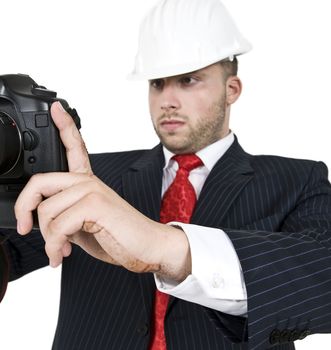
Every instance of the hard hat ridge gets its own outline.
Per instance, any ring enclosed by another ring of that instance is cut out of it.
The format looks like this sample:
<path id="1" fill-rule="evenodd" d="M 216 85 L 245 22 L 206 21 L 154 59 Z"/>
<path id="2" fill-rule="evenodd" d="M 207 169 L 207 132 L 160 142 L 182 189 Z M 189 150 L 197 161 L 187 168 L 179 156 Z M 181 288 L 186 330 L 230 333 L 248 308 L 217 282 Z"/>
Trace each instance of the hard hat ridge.
<path id="1" fill-rule="evenodd" d="M 153 79 L 182 74 L 197 70 L 227 58 L 231 60 L 234 56 L 242 54 L 250 50 L 251 46 L 247 40 L 242 36 L 224 5 L 218 0 L 161 0 L 147 15 L 141 24 L 138 51 L 136 58 L 135 67 L 130 77 L 138 79 Z"/>

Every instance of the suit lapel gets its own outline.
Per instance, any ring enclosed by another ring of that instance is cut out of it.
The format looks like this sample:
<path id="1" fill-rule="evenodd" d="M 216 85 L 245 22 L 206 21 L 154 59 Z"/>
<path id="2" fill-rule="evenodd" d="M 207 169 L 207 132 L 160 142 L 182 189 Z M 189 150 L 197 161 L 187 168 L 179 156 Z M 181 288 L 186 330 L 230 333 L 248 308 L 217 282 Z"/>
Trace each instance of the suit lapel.
<path id="1" fill-rule="evenodd" d="M 163 172 L 164 158 L 161 144 L 151 150 L 146 152 L 142 157 L 132 164 L 128 172 L 122 176 L 124 198 L 131 204 L 141 212 L 150 218 L 156 221 L 159 221 L 161 197 L 162 178 Z"/>
<path id="2" fill-rule="evenodd" d="M 253 170 L 250 164 L 250 158 L 252 157 L 243 151 L 235 137 L 234 143 L 224 155 L 215 165 L 207 178 L 197 202 L 197 205 L 191 219 L 191 223 L 200 225 L 213 226 L 220 224 L 234 201 L 253 176 Z M 162 171 L 164 164 L 164 158 L 161 144 L 148 151 L 131 166 L 128 172 L 124 174 L 122 178 L 123 184 L 123 194 L 125 199 L 136 208 L 144 214 L 154 220 L 159 222 L 160 207 L 161 203 Z"/>
<path id="3" fill-rule="evenodd" d="M 248 183 L 253 178 L 253 170 L 250 164 L 250 155 L 244 152 L 235 137 L 234 143 L 219 161 L 217 162 L 207 178 L 201 192 L 194 212 L 191 221 L 192 224 L 197 224 L 210 227 L 221 227 L 224 218 L 228 212 L 233 202 Z"/>
<path id="4" fill-rule="evenodd" d="M 122 176 L 123 190 L 124 197 L 128 202 L 145 215 L 155 221 L 159 221 L 160 212 L 161 196 L 162 181 L 164 161 L 162 146 L 159 145 L 147 152 L 130 167 L 129 171 Z M 138 279 L 140 284 L 147 319 L 149 319 L 153 305 L 153 297 L 156 289 L 153 275 L 150 273 L 143 273 L 138 275 Z"/>

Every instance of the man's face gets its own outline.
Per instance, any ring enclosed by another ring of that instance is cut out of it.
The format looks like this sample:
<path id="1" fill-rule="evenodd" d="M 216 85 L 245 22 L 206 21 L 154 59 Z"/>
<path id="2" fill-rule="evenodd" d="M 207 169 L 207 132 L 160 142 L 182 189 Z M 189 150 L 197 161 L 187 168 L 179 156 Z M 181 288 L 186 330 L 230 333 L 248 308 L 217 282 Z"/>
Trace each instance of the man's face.
<path id="1" fill-rule="evenodd" d="M 226 96 L 226 86 L 223 75 L 223 70 L 220 64 L 215 64 L 188 74 L 159 79 L 150 80 L 149 85 L 149 104 L 151 116 L 154 128 L 163 145 L 172 152 L 177 154 L 194 153 L 225 136 L 229 133 L 228 124 L 228 118 Z"/>

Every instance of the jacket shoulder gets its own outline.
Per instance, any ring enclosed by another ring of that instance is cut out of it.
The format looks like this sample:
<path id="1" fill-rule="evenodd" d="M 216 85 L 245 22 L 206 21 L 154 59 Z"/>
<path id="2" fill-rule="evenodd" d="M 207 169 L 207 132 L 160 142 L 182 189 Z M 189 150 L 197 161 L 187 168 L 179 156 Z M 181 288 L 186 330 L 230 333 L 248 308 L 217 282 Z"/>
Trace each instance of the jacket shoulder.
<path id="1" fill-rule="evenodd" d="M 109 153 L 89 154 L 91 164 L 94 174 L 100 178 L 105 181 L 110 178 L 114 178 L 119 176 L 128 170 L 132 164 L 144 155 L 144 154 L 150 150 L 133 150 L 129 151 L 115 152 Z"/>
<path id="2" fill-rule="evenodd" d="M 312 168 L 317 167 L 326 168 L 326 166 L 323 162 L 314 160 L 304 159 L 285 157 L 274 155 L 251 155 L 251 163 L 254 169 L 259 170 L 272 172 L 281 170 L 286 171 L 296 170 L 297 171 L 301 169 L 304 172 L 311 172 Z"/>
<path id="3" fill-rule="evenodd" d="M 306 183 L 309 181 L 320 181 L 321 179 L 328 180 L 328 169 L 324 162 L 312 160 L 284 157 L 272 155 L 255 155 L 251 157 L 251 165 L 254 171 L 257 176 L 266 180 L 271 178 L 276 179 L 281 182 Z"/>

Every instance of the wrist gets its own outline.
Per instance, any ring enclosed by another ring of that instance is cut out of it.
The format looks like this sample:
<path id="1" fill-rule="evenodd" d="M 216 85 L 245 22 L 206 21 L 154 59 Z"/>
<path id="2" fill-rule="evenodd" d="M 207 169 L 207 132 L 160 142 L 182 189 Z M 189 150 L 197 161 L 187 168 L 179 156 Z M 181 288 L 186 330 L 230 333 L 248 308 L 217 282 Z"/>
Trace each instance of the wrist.
<path id="1" fill-rule="evenodd" d="M 170 225 L 160 224 L 162 227 L 162 234 L 163 238 L 161 242 L 160 270 L 156 273 L 161 277 L 175 281 L 181 283 L 191 272 L 191 255 L 189 242 L 185 233 L 181 227 L 176 225 Z"/>

